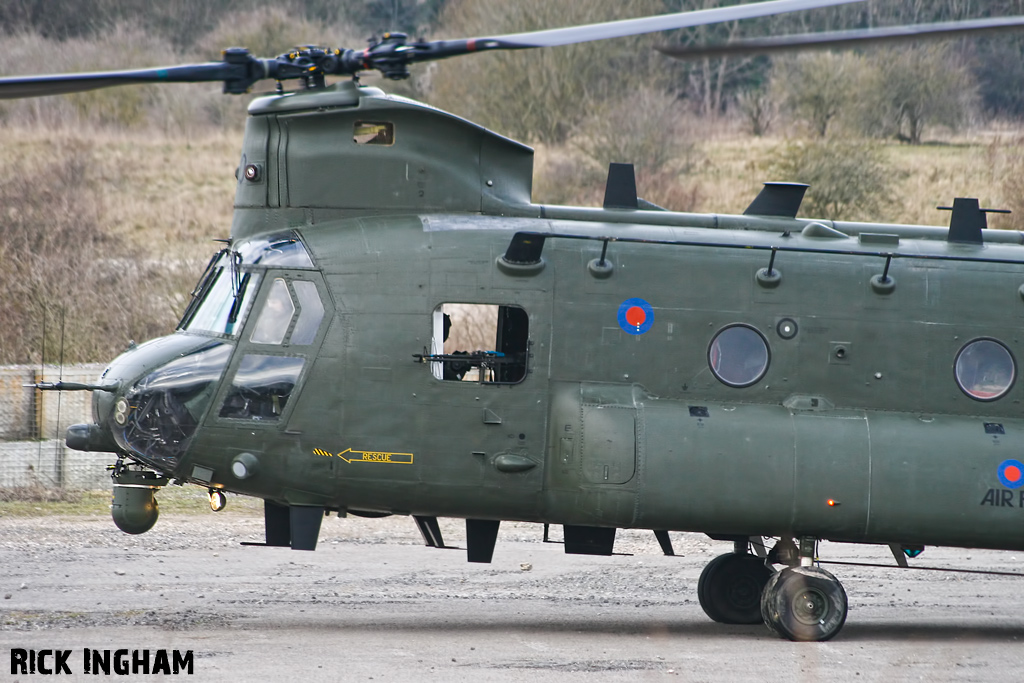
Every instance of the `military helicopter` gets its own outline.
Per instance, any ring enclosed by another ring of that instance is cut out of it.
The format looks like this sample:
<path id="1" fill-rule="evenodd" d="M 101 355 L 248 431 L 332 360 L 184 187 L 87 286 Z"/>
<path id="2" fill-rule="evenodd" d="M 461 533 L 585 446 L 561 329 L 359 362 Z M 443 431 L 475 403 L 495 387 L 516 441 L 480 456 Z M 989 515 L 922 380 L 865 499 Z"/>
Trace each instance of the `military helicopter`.
<path id="1" fill-rule="evenodd" d="M 257 98 L 249 106 L 229 242 L 209 260 L 175 333 L 131 348 L 112 362 L 95 384 L 58 383 L 37 388 L 93 391 L 94 423 L 71 426 L 65 440 L 73 449 L 114 453 L 112 518 L 126 533 L 144 533 L 157 521 L 156 491 L 172 482 L 208 488 L 213 509 L 223 508 L 228 491 L 265 500 L 265 545 L 314 551 L 324 516 L 411 515 L 430 546 L 444 547 L 438 517 L 465 518 L 469 562 L 490 562 L 502 519 L 562 525 L 567 553 L 609 555 L 619 528 L 653 529 L 666 554 L 672 552 L 668 531 L 699 531 L 734 546 L 703 569 L 697 592 L 706 615 L 726 624 L 760 623 L 790 640 L 824 641 L 838 634 L 848 615 L 847 595 L 838 579 L 819 565 L 819 540 L 887 545 L 902 567 L 928 545 L 1024 550 L 1024 428 L 1017 356 L 1024 356 L 1024 233 L 989 230 L 977 199 L 955 199 L 949 228 L 799 218 L 805 185 L 769 182 L 741 216 L 666 211 L 638 199 L 631 165 L 613 163 L 601 208 L 538 205 L 531 202 L 532 149 L 446 112 L 351 81 L 325 86 L 325 77 L 376 69 L 389 78 L 406 77 L 409 64 L 485 50 L 542 47 L 839 4 L 847 0 L 775 0 L 748 5 L 534 33 L 421 43 L 393 33 L 363 51 L 306 47 L 269 60 L 230 48 L 217 63 L 146 70 L 1 79 L 0 97 L 42 96 L 141 82 L 223 81 L 227 93 L 242 93 L 260 79 L 299 80 L 300 89 Z M 458 349 L 453 331 L 466 304 L 484 312 L 490 335 L 485 349 Z"/>

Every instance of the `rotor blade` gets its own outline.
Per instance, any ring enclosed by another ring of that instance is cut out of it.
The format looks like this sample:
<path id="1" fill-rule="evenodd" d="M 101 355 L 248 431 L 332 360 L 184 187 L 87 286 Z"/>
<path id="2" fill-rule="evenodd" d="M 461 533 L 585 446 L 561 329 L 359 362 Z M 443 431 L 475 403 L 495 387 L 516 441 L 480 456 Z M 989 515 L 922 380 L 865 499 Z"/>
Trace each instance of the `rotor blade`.
<path id="1" fill-rule="evenodd" d="M 135 70 L 18 77 L 0 79 L 0 99 L 10 99 L 74 93 L 121 85 L 168 82 L 224 82 L 226 88 L 236 83 L 244 83 L 268 76 L 274 65 L 272 60 L 257 60 L 249 57 L 245 62 L 234 63 L 226 62 L 213 62 L 204 64 Z"/>
<path id="2" fill-rule="evenodd" d="M 159 82 L 169 82 L 223 80 L 223 64 L 212 63 L 208 65 L 107 72 L 9 78 L 0 80 L 0 99 L 8 99 L 73 93 L 120 85 Z M 177 72 L 174 76 L 178 76 L 183 72 L 190 75 L 185 78 L 171 76 L 172 72 Z"/>
<path id="3" fill-rule="evenodd" d="M 376 69 L 389 78 L 404 78 L 408 76 L 407 64 L 494 49 L 520 49 L 563 45 L 743 19 L 864 1 L 860 0 L 768 0 L 763 2 L 581 26 L 506 35 L 494 37 L 406 44 L 404 34 L 388 34 L 383 41 L 365 50 L 340 50 L 309 48 L 272 59 L 256 59 L 240 48 L 225 50 L 223 62 L 142 70 L 5 78 L 0 80 L 0 99 L 8 99 L 72 93 L 120 85 L 144 83 L 223 81 L 225 93 L 242 93 L 260 79 L 319 78 L 322 86 L 322 75 L 354 75 L 369 69 Z"/>
<path id="4" fill-rule="evenodd" d="M 498 36 L 492 38 L 478 39 L 478 50 L 480 41 L 494 41 L 500 43 L 502 48 L 508 49 L 558 46 L 641 34 L 646 33 L 726 22 L 863 1 L 859 0 L 772 0 L 744 5 L 739 5 L 580 26 Z"/>
<path id="5" fill-rule="evenodd" d="M 693 11 L 547 30 L 468 39 L 437 41 L 409 46 L 408 61 L 427 61 L 487 50 L 509 50 L 559 46 L 718 23 L 859 2 L 865 0 L 770 0 L 763 2 Z"/>
<path id="6" fill-rule="evenodd" d="M 725 44 L 706 46 L 664 46 L 656 48 L 659 52 L 678 59 L 686 59 L 772 53 L 810 49 L 846 48 L 867 44 L 950 38 L 968 34 L 990 33 L 1018 29 L 1024 25 L 1024 16 L 1015 16 L 915 25 L 909 25 L 759 38 L 740 40 Z"/>

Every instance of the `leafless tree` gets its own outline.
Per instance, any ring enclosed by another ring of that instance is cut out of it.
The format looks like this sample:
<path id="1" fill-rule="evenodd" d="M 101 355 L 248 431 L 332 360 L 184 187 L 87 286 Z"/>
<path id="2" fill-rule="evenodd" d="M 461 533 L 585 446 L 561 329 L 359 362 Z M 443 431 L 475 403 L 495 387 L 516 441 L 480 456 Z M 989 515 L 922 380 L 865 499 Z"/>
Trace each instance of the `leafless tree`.
<path id="1" fill-rule="evenodd" d="M 805 122 L 818 137 L 825 137 L 834 121 L 856 97 L 862 70 L 860 57 L 851 53 L 812 52 L 778 61 L 772 79 L 773 92 L 789 115 Z"/>
<path id="2" fill-rule="evenodd" d="M 855 111 L 860 130 L 867 134 L 890 136 L 914 144 L 920 144 L 925 128 L 931 124 L 956 128 L 965 120 L 976 97 L 977 87 L 967 67 L 947 45 L 934 44 L 880 51 L 867 58 L 869 71 L 857 94 Z"/>

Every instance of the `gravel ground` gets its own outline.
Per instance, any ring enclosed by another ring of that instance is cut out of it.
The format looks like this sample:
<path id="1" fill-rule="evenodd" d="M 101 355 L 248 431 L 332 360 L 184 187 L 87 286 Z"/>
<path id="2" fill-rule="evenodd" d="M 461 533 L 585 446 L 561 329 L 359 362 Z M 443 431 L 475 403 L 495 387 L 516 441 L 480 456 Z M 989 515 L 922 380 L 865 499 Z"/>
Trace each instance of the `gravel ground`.
<path id="1" fill-rule="evenodd" d="M 566 556 L 559 545 L 541 543 L 541 525 L 503 523 L 492 565 L 467 564 L 464 551 L 424 548 L 411 518 L 327 519 L 316 552 L 239 546 L 239 541 L 262 541 L 262 516 L 246 510 L 216 514 L 164 515 L 151 533 L 132 537 L 119 532 L 107 517 L 0 517 L 0 648 L 73 649 L 70 679 L 97 680 L 82 673 L 81 649 L 174 649 L 194 651 L 194 680 L 315 681 L 613 681 L 656 680 L 717 681 L 1024 681 L 1024 614 L 1020 611 L 1023 581 L 1008 577 L 828 565 L 842 580 L 850 597 L 850 615 L 844 630 L 832 642 L 796 644 L 774 638 L 761 626 L 724 626 L 707 620 L 696 599 L 696 582 L 705 563 L 731 547 L 695 534 L 672 533 L 677 557 L 663 557 L 651 532 L 621 531 L 613 557 Z M 928 549 L 916 564 L 1024 572 L 1024 553 Z M 823 544 L 822 559 L 893 563 L 886 549 Z M 446 542 L 465 547 L 461 521 L 441 520 Z M 41 676 L 11 675 L 7 660 L 0 665 L 0 680 L 33 680 Z"/>

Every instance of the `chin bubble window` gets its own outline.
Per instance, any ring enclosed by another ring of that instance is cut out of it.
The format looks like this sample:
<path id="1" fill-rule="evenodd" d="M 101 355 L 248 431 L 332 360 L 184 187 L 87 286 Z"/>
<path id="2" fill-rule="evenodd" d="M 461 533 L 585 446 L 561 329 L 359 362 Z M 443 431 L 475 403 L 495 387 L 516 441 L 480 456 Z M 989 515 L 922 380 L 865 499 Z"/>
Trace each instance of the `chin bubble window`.
<path id="1" fill-rule="evenodd" d="M 221 408 L 220 417 L 256 420 L 275 421 L 279 419 L 297 382 L 305 361 L 299 357 L 293 357 L 247 354 L 242 359 L 232 381 L 232 386 Z"/>
<path id="2" fill-rule="evenodd" d="M 716 334 L 709 347 L 708 358 L 710 368 L 717 379 L 730 387 L 745 387 L 755 384 L 765 375 L 769 365 L 769 348 L 763 336 L 755 329 L 745 325 L 737 324 L 726 327 Z"/>
<path id="3" fill-rule="evenodd" d="M 1016 378 L 1016 367 L 1014 358 L 1008 349 L 1001 343 L 992 339 L 977 339 L 966 344 L 957 355 L 955 362 L 955 375 L 956 381 L 961 390 L 972 398 L 981 401 L 991 401 L 999 399 L 1008 393 Z"/>

